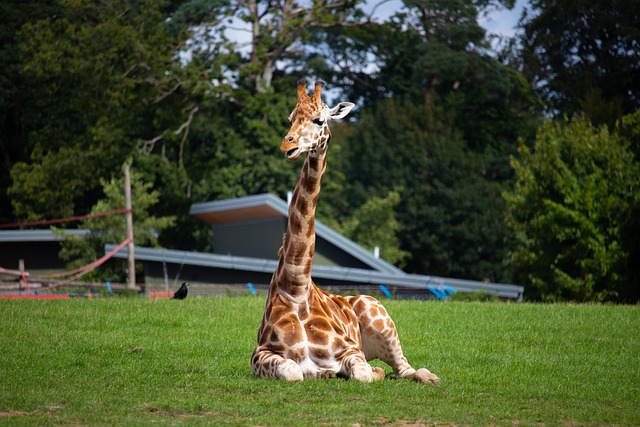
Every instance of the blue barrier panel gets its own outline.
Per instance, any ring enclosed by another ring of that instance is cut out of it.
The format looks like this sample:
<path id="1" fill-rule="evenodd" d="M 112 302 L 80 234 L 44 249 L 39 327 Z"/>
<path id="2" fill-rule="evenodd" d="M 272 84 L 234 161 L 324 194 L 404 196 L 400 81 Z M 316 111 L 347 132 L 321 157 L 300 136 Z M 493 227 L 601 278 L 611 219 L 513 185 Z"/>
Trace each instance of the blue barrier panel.
<path id="1" fill-rule="evenodd" d="M 442 299 L 447 298 L 448 295 L 443 291 L 433 286 L 428 286 L 428 289 L 435 295 L 437 299 Z"/>
<path id="2" fill-rule="evenodd" d="M 449 296 L 451 296 L 457 293 L 457 290 L 447 285 L 445 285 L 444 284 L 443 289 Z"/>
<path id="3" fill-rule="evenodd" d="M 392 298 L 392 295 L 388 289 L 383 285 L 379 285 L 379 287 L 386 297 L 390 299 Z"/>

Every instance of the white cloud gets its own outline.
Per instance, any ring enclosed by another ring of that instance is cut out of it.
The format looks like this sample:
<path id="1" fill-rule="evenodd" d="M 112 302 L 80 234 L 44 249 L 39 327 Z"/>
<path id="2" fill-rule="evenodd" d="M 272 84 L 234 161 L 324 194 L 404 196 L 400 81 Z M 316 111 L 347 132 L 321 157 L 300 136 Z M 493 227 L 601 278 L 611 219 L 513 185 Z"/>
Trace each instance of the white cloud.
<path id="1" fill-rule="evenodd" d="M 486 14 L 481 14 L 478 20 L 479 24 L 490 34 L 510 37 L 515 34 L 515 28 L 521 15 L 529 0 L 517 0 L 514 8 L 510 10 L 501 7 L 488 10 Z M 374 19 L 378 21 L 384 21 L 397 12 L 403 7 L 403 0 L 368 0 L 364 7 L 365 13 L 370 13 L 375 9 Z"/>
<path id="2" fill-rule="evenodd" d="M 486 30 L 488 34 L 510 37 L 514 36 L 516 32 L 515 28 L 522 14 L 522 12 L 528 3 L 528 0 L 517 0 L 514 8 L 510 10 L 504 9 L 490 11 L 486 16 L 480 16 L 478 22 Z"/>

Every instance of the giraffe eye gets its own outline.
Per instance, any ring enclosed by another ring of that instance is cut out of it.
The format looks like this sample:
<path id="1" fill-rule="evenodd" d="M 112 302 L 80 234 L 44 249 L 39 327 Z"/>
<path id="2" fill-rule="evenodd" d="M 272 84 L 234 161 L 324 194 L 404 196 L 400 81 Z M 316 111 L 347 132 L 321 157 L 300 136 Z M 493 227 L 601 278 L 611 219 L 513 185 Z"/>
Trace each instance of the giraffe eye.
<path id="1" fill-rule="evenodd" d="M 324 118 L 320 117 L 312 120 L 313 123 L 318 126 L 322 126 L 324 123 Z"/>

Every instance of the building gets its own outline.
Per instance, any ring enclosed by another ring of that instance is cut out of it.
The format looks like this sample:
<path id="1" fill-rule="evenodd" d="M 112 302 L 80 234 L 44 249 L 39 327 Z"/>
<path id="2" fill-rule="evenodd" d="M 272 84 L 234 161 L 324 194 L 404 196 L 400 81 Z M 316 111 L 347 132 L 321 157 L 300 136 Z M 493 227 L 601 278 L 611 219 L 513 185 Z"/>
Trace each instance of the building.
<path id="1" fill-rule="evenodd" d="M 288 203 L 273 194 L 261 194 L 228 200 L 192 204 L 190 213 L 213 230 L 213 253 L 192 252 L 142 247 L 135 247 L 135 260 L 143 265 L 144 275 L 143 286 L 147 292 L 176 290 L 184 280 L 191 284 L 190 295 L 264 293 L 277 266 L 277 253 L 287 226 Z M 426 299 L 447 297 L 456 292 L 483 292 L 518 301 L 523 299 L 524 287 L 424 275 L 408 274 L 386 262 L 316 219 L 316 248 L 312 276 L 317 285 L 332 292 L 352 294 L 356 293 Z M 0 268 L 18 270 L 22 259 L 26 271 L 33 273 L 64 272 L 65 263 L 59 258 L 60 242 L 65 238 L 49 230 L 0 230 Z M 127 260 L 129 250 L 125 247 L 113 256 L 118 260 Z M 0 281 L 16 282 L 17 277 L 5 274 L 0 269 Z M 86 236 L 90 230 L 64 230 L 76 236 Z M 106 244 L 105 253 L 112 251 L 117 245 Z"/>
<path id="2" fill-rule="evenodd" d="M 288 203 L 273 194 L 262 194 L 227 200 L 193 204 L 190 213 L 213 229 L 213 253 L 203 253 L 140 247 L 135 247 L 135 259 L 144 265 L 146 292 L 174 290 L 184 281 L 191 283 L 190 294 L 227 294 L 264 292 L 277 265 L 277 253 L 287 226 Z M 332 292 L 378 294 L 425 299 L 446 297 L 454 292 L 483 292 L 521 301 L 523 296 L 524 288 L 520 286 L 420 275 L 408 274 L 374 255 L 316 219 L 316 248 L 312 276 L 317 285 Z M 113 257 L 119 259 L 127 259 L 129 251 L 125 247 Z M 104 252 L 110 252 L 116 245 L 108 244 Z"/>
<path id="3" fill-rule="evenodd" d="M 9 269 L 18 270 L 20 261 L 23 260 L 25 269 L 29 271 L 38 272 L 53 272 L 64 271 L 65 263 L 59 256 L 61 248 L 60 242 L 66 239 L 62 235 L 48 229 L 43 229 L 39 230 L 4 230 L 0 231 L 0 267 Z M 83 237 L 89 234 L 89 230 L 75 229 L 61 231 L 65 234 L 69 234 L 78 237 Z"/>

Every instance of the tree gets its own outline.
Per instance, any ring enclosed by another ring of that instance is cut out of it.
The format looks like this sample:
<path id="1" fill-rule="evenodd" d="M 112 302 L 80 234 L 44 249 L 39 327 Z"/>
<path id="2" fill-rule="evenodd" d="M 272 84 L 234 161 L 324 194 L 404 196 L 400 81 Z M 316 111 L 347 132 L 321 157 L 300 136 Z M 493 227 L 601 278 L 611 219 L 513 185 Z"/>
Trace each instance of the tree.
<path id="1" fill-rule="evenodd" d="M 275 73 L 284 67 L 300 69 L 299 61 L 305 49 L 304 43 L 313 29 L 360 25 L 366 17 L 361 7 L 363 0 L 315 0 L 311 2 L 293 1 L 275 1 L 255 0 L 219 2 L 207 7 L 193 7 L 203 2 L 196 0 L 187 3 L 175 13 L 183 17 L 190 14 L 194 16 L 189 22 L 201 25 L 204 30 L 198 33 L 205 36 L 212 29 L 216 40 L 225 39 L 228 28 L 247 35 L 248 54 L 243 54 L 242 63 L 238 69 L 240 81 L 253 81 L 253 89 L 259 93 L 270 87 Z M 232 43 L 227 46 L 227 51 L 240 50 L 246 46 L 239 43 Z"/>
<path id="2" fill-rule="evenodd" d="M 178 152 L 181 140 L 172 129 L 178 129 L 183 136 L 186 128 L 180 125 L 184 119 L 189 124 L 190 112 L 176 87 L 172 43 L 165 32 L 165 18 L 158 2 L 144 1 L 135 4 L 122 0 L 96 4 L 70 0 L 58 4 L 57 13 L 24 23 L 18 32 L 21 78 L 28 82 L 22 95 L 26 101 L 19 112 L 21 124 L 26 131 L 22 142 L 25 158 L 12 165 L 12 183 L 9 191 L 16 218 L 21 219 L 66 216 L 72 213 L 86 213 L 100 196 L 100 178 L 108 177 L 137 149 L 149 151 L 147 142 L 164 133 L 174 136 L 175 149 L 167 144 L 168 150 Z M 172 115 L 163 114 L 161 108 L 171 103 Z M 56 200 L 56 193 L 63 200 Z"/>
<path id="3" fill-rule="evenodd" d="M 34 101 L 27 96 L 30 91 L 31 82 L 21 74 L 22 64 L 19 45 L 20 39 L 18 35 L 20 29 L 26 22 L 57 14 L 59 6 L 48 0 L 26 2 L 19 0 L 8 0 L 0 3 L 0 181 L 0 223 L 11 222 L 15 219 L 12 212 L 11 201 L 6 191 L 11 184 L 10 170 L 15 163 L 27 160 L 30 152 L 27 142 L 29 127 L 24 116 Z"/>
<path id="4" fill-rule="evenodd" d="M 629 217 L 637 207 L 640 184 L 640 164 L 635 161 L 626 141 L 603 127 L 594 127 L 583 117 L 574 121 L 558 123 L 547 122 L 539 131 L 532 151 L 524 143 L 519 147 L 520 160 L 512 160 L 517 179 L 514 190 L 505 193 L 508 211 L 507 222 L 516 234 L 517 246 L 510 255 L 509 260 L 519 282 L 527 286 L 527 294 L 532 298 L 546 300 L 603 301 L 624 299 L 623 289 L 630 279 L 627 268 L 628 249 L 625 245 Z"/>
<path id="5" fill-rule="evenodd" d="M 522 16 L 520 24 L 523 30 L 520 40 L 523 72 L 539 91 L 553 114 L 570 116 L 584 111 L 594 124 L 605 124 L 612 126 L 623 115 L 635 112 L 640 106 L 640 28 L 640 1 L 615 0 L 608 2 L 595 2 L 587 0 L 560 2 L 549 0 L 535 0 L 530 2 L 531 11 Z"/>
<path id="6" fill-rule="evenodd" d="M 515 154 L 517 138 L 522 137 L 532 141 L 543 106 L 539 97 L 519 72 L 502 64 L 488 54 L 484 32 L 477 22 L 478 13 L 484 7 L 498 7 L 484 2 L 470 2 L 461 7 L 458 1 L 405 2 L 405 7 L 386 24 L 369 23 L 361 27 L 338 28 L 315 35 L 315 41 L 321 45 L 328 63 L 336 64 L 335 83 L 344 88 L 345 97 L 367 108 L 386 98 L 405 99 L 416 105 L 425 104 L 429 113 L 426 119 L 435 120 L 434 127 L 440 122 L 461 130 L 468 147 L 486 157 L 487 179 L 502 181 L 511 177 L 507 156 Z M 312 56 L 314 64 L 321 70 L 325 64 Z"/>
<path id="7" fill-rule="evenodd" d="M 626 279 L 620 290 L 620 300 L 626 302 L 635 302 L 640 301 L 640 263 L 637 262 L 640 258 L 640 241 L 637 237 L 640 233 L 640 191 L 636 187 L 635 195 L 630 208 L 626 213 L 626 216 L 623 221 L 621 233 L 621 245 L 622 249 L 628 256 L 626 262 Z M 622 139 L 628 143 L 628 146 L 633 155 L 635 164 L 640 164 L 640 109 L 633 114 L 623 116 L 621 120 L 617 123 L 616 132 Z"/>
<path id="8" fill-rule="evenodd" d="M 501 218 L 503 203 L 500 196 L 503 186 L 483 179 L 483 163 L 477 155 L 467 149 L 458 131 L 442 125 L 436 128 L 425 126 L 426 107 L 390 100 L 380 104 L 372 111 L 363 113 L 346 143 L 341 143 L 341 153 L 347 165 L 344 196 L 351 201 L 350 210 L 334 216 L 346 223 L 357 207 L 372 197 L 385 197 L 391 190 L 402 189 L 396 215 L 401 227 L 398 233 L 400 249 L 409 253 L 406 266 L 409 272 L 457 277 L 481 280 L 485 278 L 498 281 L 504 278 L 501 266 L 508 231 Z"/>
<path id="9" fill-rule="evenodd" d="M 26 132 L 23 162 L 12 163 L 10 195 L 17 220 L 84 214 L 104 196 L 100 179 L 109 179 L 126 159 L 133 159 L 134 169 L 162 195 L 149 212 L 153 216 L 178 215 L 175 225 L 161 232 L 157 243 L 175 249 L 204 250 L 212 243 L 206 228 L 189 216 L 190 203 L 271 191 L 283 196 L 294 184 L 298 167 L 283 161 L 278 148 L 288 126 L 286 120 L 295 103 L 295 82 L 303 75 L 333 80 L 332 89 L 344 89 L 347 99 L 361 104 L 362 121 L 353 120 L 336 126 L 318 217 L 332 218 L 364 237 L 363 224 L 368 217 L 351 218 L 358 212 L 398 221 L 400 229 L 380 236 L 384 257 L 401 259 L 402 251 L 409 252 L 406 267 L 414 272 L 501 280 L 500 262 L 508 230 L 500 220 L 504 201 L 498 196 L 512 175 L 507 159 L 515 150 L 517 137 L 528 138 L 536 118 L 535 97 L 521 75 L 489 57 L 477 18 L 478 11 L 498 3 L 510 6 L 511 1 L 409 1 L 392 23 L 372 23 L 361 0 L 265 1 L 192 0 L 163 2 L 121 0 L 97 4 L 68 0 L 56 4 L 56 13 L 25 20 L 19 31 L 21 75 L 29 83 L 24 94 L 29 108 L 22 116 Z M 226 32 L 239 26 L 249 31 L 246 49 Z M 399 202 L 392 207 L 388 196 L 398 190 Z M 399 253 L 385 256 L 387 248 L 395 248 Z"/>
<path id="10" fill-rule="evenodd" d="M 329 223 L 347 237 L 353 240 L 369 250 L 373 251 L 375 247 L 379 248 L 381 258 L 402 268 L 406 263 L 409 253 L 400 249 L 400 242 L 397 235 L 402 227 L 396 218 L 394 210 L 400 201 L 400 193 L 396 191 L 390 191 L 386 197 L 373 197 L 367 200 L 364 204 L 354 211 L 354 214 L 342 223 Z"/>
<path id="11" fill-rule="evenodd" d="M 397 14 L 399 28 L 408 27 L 412 36 L 406 39 L 405 53 L 410 54 L 413 59 L 404 63 L 413 63 L 407 81 L 422 89 L 426 108 L 430 112 L 434 89 L 443 81 L 460 79 L 467 68 L 471 50 L 480 47 L 484 41 L 484 31 L 477 22 L 477 7 L 471 2 L 452 0 L 404 0 L 406 13 Z M 394 66 L 394 62 L 387 62 L 386 66 Z M 396 74 L 394 69 L 391 74 Z M 407 48 L 413 45 L 413 49 Z"/>
<path id="12" fill-rule="evenodd" d="M 501 64 L 486 53 L 483 31 L 477 23 L 478 11 L 489 5 L 485 2 L 461 4 L 456 1 L 405 2 L 406 7 L 387 24 L 373 24 L 363 27 L 333 29 L 323 37 L 315 35 L 340 68 L 336 81 L 343 81 L 347 99 L 361 103 L 359 122 L 348 125 L 348 141 L 336 140 L 329 153 L 339 152 L 338 161 L 344 172 L 335 193 L 322 195 L 331 198 L 332 217 L 346 223 L 352 214 L 371 197 L 383 197 L 394 189 L 403 188 L 397 211 L 401 249 L 408 252 L 407 269 L 412 272 L 499 281 L 508 279 L 501 264 L 511 232 L 502 221 L 504 201 L 500 196 L 514 175 L 507 159 L 516 152 L 518 138 L 533 139 L 541 108 L 540 99 L 520 73 Z M 376 65 L 367 72 L 357 61 Z"/>
<path id="13" fill-rule="evenodd" d="M 127 237 L 127 232 L 124 218 L 120 215 L 114 215 L 103 217 L 91 218 L 81 222 L 79 227 L 91 230 L 89 234 L 85 239 L 65 234 L 62 230 L 57 231 L 65 237 L 59 257 L 67 261 L 67 268 L 72 269 L 83 266 L 101 257 L 106 243 L 119 243 Z M 136 245 L 151 247 L 159 247 L 158 237 L 162 231 L 172 226 L 176 220 L 176 216 L 153 216 L 150 212 L 154 205 L 158 204 L 160 193 L 156 190 L 152 190 L 152 183 L 144 181 L 139 173 L 132 171 L 131 177 L 132 200 L 134 224 L 134 237 Z M 105 196 L 94 205 L 90 213 L 94 214 L 123 208 L 125 204 L 124 195 L 124 179 L 120 177 L 109 180 L 101 180 L 102 189 Z M 92 273 L 89 278 L 95 280 L 114 280 L 117 276 L 121 281 L 125 277 L 123 271 L 108 269 L 101 269 Z"/>
<path id="14" fill-rule="evenodd" d="M 426 153 L 425 164 L 419 174 L 422 180 L 413 180 L 406 185 L 398 216 L 403 226 L 401 234 L 402 248 L 412 254 L 407 270 L 412 272 L 478 280 L 504 281 L 506 276 L 501 264 L 506 251 L 506 243 L 510 234 L 501 217 L 504 205 L 500 198 L 503 184 L 485 179 L 483 163 L 480 157 L 467 149 L 464 141 L 456 130 L 445 128 L 436 133 L 432 131 L 423 143 Z"/>

